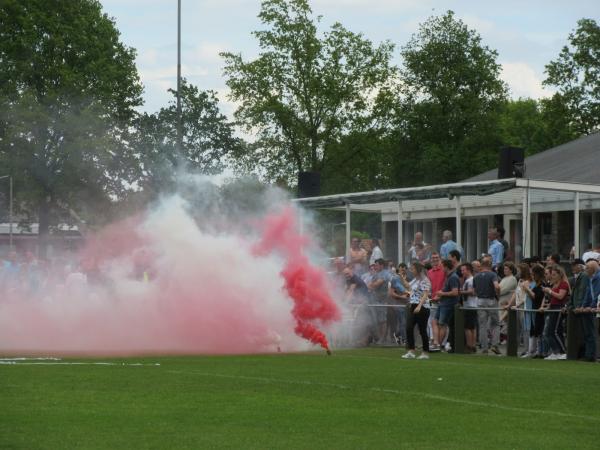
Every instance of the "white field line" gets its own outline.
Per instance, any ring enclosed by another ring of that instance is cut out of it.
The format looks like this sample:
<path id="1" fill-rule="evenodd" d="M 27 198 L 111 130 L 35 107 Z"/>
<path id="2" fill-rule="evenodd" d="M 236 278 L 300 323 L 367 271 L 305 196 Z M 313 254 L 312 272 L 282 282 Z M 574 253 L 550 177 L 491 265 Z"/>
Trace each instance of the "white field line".
<path id="1" fill-rule="evenodd" d="M 106 362 L 71 362 L 67 361 L 49 362 L 34 362 L 24 361 L 26 362 L 18 361 L 10 361 L 0 360 L 0 365 L 17 365 L 21 366 L 26 365 L 49 365 L 53 366 L 58 365 L 90 365 L 113 366 L 160 366 L 160 363 L 128 363 Z"/>
<path id="2" fill-rule="evenodd" d="M 50 357 L 13 357 L 11 358 L 0 358 L 0 361 L 36 361 L 40 360 L 45 361 L 43 360 L 60 361 L 61 359 L 62 358 Z"/>
<path id="3" fill-rule="evenodd" d="M 600 422 L 600 418 L 598 417 L 579 415 L 550 410 L 522 408 L 509 406 L 493 403 L 473 401 L 415 391 L 405 391 L 372 387 L 367 389 L 374 392 L 388 393 L 398 395 L 429 399 L 471 406 L 490 408 L 522 413 L 533 414 L 541 414 L 560 417 L 572 418 L 595 422 Z M 363 388 L 348 385 L 340 384 L 317 382 L 301 380 L 277 379 L 273 378 L 224 374 L 194 371 L 190 371 L 169 370 L 166 372 L 177 374 L 190 374 L 207 377 L 245 380 L 262 382 L 267 383 L 277 383 L 299 385 L 307 385 L 331 387 L 341 389 L 350 389 L 359 390 Z"/>
<path id="4" fill-rule="evenodd" d="M 494 369 L 534 371 L 555 373 L 560 374 L 564 374 L 564 371 L 555 370 L 550 367 L 554 363 L 549 363 L 549 368 L 541 367 L 528 367 L 527 362 L 526 362 L 521 366 L 494 366 Z M 349 355 L 345 355 L 341 352 L 334 353 L 337 358 L 375 359 L 379 360 L 394 361 L 400 363 L 405 363 L 400 358 L 400 356 L 396 357 L 371 356 Z M 478 364 L 465 362 L 451 361 L 444 360 L 442 364 L 470 367 L 482 367 Z M 433 357 L 425 363 L 435 362 L 435 357 Z M 485 358 L 485 355 L 480 357 Z M 489 357 L 493 359 L 495 357 Z"/>
<path id="5" fill-rule="evenodd" d="M 467 400 L 433 394 L 389 389 L 371 388 L 372 391 L 397 394 L 400 395 L 407 395 L 454 403 L 487 408 L 494 408 L 508 411 L 525 413 L 530 414 L 541 414 L 580 419 L 591 421 L 600 422 L 600 418 L 596 417 L 565 413 L 558 411 L 536 409 L 522 408 L 503 405 L 492 403 Z"/>

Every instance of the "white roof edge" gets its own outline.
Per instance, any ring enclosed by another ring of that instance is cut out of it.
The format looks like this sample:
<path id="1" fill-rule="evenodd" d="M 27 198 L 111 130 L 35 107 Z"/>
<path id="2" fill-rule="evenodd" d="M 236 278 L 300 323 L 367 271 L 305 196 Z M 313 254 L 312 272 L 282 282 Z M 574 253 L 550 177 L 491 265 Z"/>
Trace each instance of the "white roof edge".
<path id="1" fill-rule="evenodd" d="M 512 178 L 507 178 L 505 179 L 499 179 L 482 181 L 478 181 L 451 183 L 435 185 L 420 186 L 400 188 L 358 192 L 352 193 L 335 194 L 324 196 L 306 197 L 302 198 L 292 199 L 293 202 L 299 202 L 317 200 L 351 199 L 353 197 L 360 197 L 378 194 L 392 194 L 415 191 L 423 191 L 448 188 L 453 188 L 477 186 L 488 186 L 498 184 L 504 184 L 508 182 L 515 182 L 520 179 Z"/>
<path id="2" fill-rule="evenodd" d="M 596 194 L 600 194 L 600 185 L 596 185 L 583 183 L 563 182 L 546 180 L 538 180 L 522 178 L 518 178 L 516 181 L 517 187 L 536 189 L 553 190 L 558 191 L 587 193 Z"/>

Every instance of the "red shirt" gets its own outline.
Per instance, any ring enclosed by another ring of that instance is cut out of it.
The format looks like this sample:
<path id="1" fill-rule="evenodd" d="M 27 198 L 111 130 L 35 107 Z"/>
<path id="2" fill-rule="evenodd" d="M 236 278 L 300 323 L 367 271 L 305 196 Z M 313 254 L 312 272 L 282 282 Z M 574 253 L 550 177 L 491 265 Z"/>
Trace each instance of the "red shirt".
<path id="1" fill-rule="evenodd" d="M 566 294 L 562 300 L 559 299 L 553 295 L 551 297 L 550 305 L 556 305 L 560 306 L 565 305 L 569 298 L 569 286 L 567 282 L 563 280 L 564 281 L 561 281 L 557 287 L 552 287 L 552 292 L 559 294 L 560 290 L 565 290 Z"/>
<path id="2" fill-rule="evenodd" d="M 442 291 L 445 281 L 445 273 L 441 264 L 439 266 L 431 268 L 428 272 L 428 277 L 431 283 L 431 297 L 433 298 L 437 292 Z"/>

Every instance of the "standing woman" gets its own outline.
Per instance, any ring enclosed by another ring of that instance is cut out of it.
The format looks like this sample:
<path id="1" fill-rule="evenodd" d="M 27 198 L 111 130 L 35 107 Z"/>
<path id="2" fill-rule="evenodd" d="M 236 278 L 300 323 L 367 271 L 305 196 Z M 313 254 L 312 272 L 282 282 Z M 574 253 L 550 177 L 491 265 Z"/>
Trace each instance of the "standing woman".
<path id="1" fill-rule="evenodd" d="M 533 309 L 538 311 L 527 316 L 525 320 L 530 320 L 528 355 L 532 358 L 539 358 L 543 357 L 543 352 L 542 337 L 545 323 L 545 319 L 543 311 L 543 307 L 545 296 L 544 290 L 545 280 L 545 271 L 543 267 L 539 265 L 534 265 L 531 269 L 531 273 L 533 281 L 529 287 L 525 286 L 524 289 L 531 301 L 531 308 L 526 302 L 526 309 Z"/>
<path id="2" fill-rule="evenodd" d="M 511 262 L 506 262 L 500 267 L 503 271 L 503 277 L 500 281 L 499 285 L 500 289 L 498 295 L 499 308 L 506 308 L 509 304 L 516 290 L 518 283 L 515 275 L 517 272 L 515 265 Z M 505 341 L 507 334 L 507 313 L 505 310 L 500 317 L 501 327 L 501 341 Z"/>
<path id="3" fill-rule="evenodd" d="M 525 263 L 518 264 L 518 269 L 520 276 L 519 283 L 515 292 L 509 303 L 508 307 L 515 307 L 518 309 L 524 309 L 529 310 L 533 309 L 533 297 L 535 296 L 533 289 L 536 284 L 532 277 L 531 271 L 529 265 Z M 522 328 L 522 332 L 523 342 L 526 349 L 520 357 L 529 358 L 535 354 L 535 344 L 532 352 L 531 345 L 531 331 L 533 327 L 534 315 L 533 311 L 518 311 Z M 543 291 L 540 291 L 541 298 L 543 299 Z M 543 269 L 541 275 L 543 278 Z"/>
<path id="4" fill-rule="evenodd" d="M 544 288 L 544 292 L 550 298 L 549 310 L 561 310 L 567 302 L 570 294 L 570 288 L 564 270 L 561 266 L 556 265 L 552 265 L 549 269 L 551 287 Z M 564 342 L 562 320 L 562 312 L 551 312 L 546 322 L 546 326 L 544 330 L 544 336 L 550 346 L 552 353 L 544 359 L 553 360 L 566 359 L 566 347 Z"/>
<path id="5" fill-rule="evenodd" d="M 408 352 L 401 357 L 405 359 L 415 359 L 415 350 L 414 327 L 418 324 L 419 332 L 421 337 L 423 349 L 422 354 L 416 359 L 429 359 L 429 339 L 427 333 L 427 326 L 430 313 L 429 297 L 431 290 L 431 283 L 427 276 L 425 268 L 420 262 L 415 261 L 411 264 L 410 269 L 414 277 L 410 284 L 410 296 L 409 300 L 411 313 L 408 317 L 406 329 Z"/>

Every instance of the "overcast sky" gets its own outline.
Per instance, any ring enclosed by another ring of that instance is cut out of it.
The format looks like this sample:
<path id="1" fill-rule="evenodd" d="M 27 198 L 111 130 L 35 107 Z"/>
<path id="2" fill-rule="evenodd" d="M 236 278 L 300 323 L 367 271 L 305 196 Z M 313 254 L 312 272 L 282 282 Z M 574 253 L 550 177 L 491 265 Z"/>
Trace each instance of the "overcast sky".
<path id="1" fill-rule="evenodd" d="M 545 64 L 556 57 L 579 19 L 584 17 L 600 20 L 600 1 L 587 0 L 505 1 L 466 0 L 456 1 L 400 0 L 311 0 L 313 12 L 323 16 L 324 27 L 338 20 L 349 30 L 362 33 L 376 44 L 388 39 L 396 44 L 395 61 L 400 64 L 399 50 L 418 29 L 418 25 L 434 14 L 442 14 L 449 9 L 482 36 L 484 44 L 498 51 L 503 70 L 502 78 L 508 83 L 513 97 L 540 97 L 550 95 L 542 86 Z M 250 33 L 262 27 L 257 17 L 261 0 L 182 0 L 182 75 L 200 88 L 216 90 L 224 103 L 224 112 L 232 113 L 232 105 L 226 102 L 227 89 L 222 74 L 223 63 L 218 54 L 223 51 L 241 52 L 246 59 L 258 55 L 258 45 Z M 145 111 L 154 112 L 170 100 L 167 89 L 176 87 L 177 0 L 101 0 L 105 13 L 114 18 L 125 44 L 137 50 L 137 65 L 145 90 Z"/>

